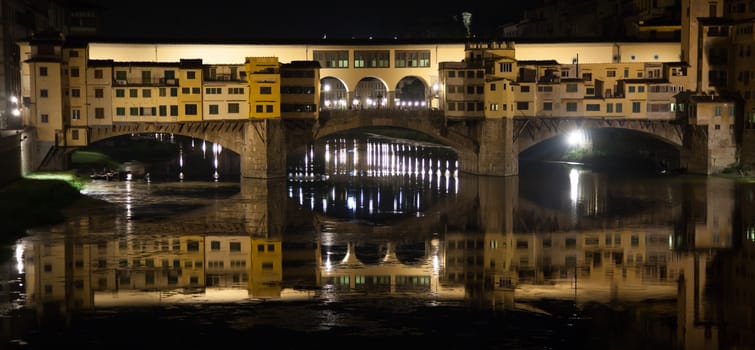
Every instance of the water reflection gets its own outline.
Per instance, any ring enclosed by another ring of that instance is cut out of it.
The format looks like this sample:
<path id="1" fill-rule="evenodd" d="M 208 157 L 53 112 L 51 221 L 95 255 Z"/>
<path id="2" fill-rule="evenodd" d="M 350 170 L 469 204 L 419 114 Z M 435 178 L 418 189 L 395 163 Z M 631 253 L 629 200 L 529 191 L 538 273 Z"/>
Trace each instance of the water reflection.
<path id="1" fill-rule="evenodd" d="M 3 338 L 42 342 L 24 331 L 52 321 L 70 330 L 90 324 L 77 317 L 84 315 L 101 322 L 119 318 L 140 307 L 149 307 L 151 317 L 174 319 L 172 312 L 190 304 L 203 318 L 181 313 L 182 326 L 197 332 L 214 319 L 222 319 L 241 333 L 263 326 L 319 333 L 349 328 L 350 335 L 397 335 L 410 328 L 419 335 L 436 332 L 495 340 L 497 347 L 523 345 L 556 348 L 578 345 L 626 349 L 652 345 L 661 348 L 706 349 L 748 348 L 754 344 L 753 330 L 755 231 L 753 185 L 722 178 L 676 177 L 628 178 L 587 172 L 552 163 L 545 168 L 523 170 L 522 177 L 484 178 L 457 174 L 453 158 L 437 155 L 445 150 L 415 145 L 393 145 L 383 140 L 338 140 L 309 148 L 286 180 L 242 179 L 239 183 L 205 182 L 156 183 L 136 182 L 92 182 L 86 191 L 114 205 L 85 212 L 63 225 L 32 231 L 14 247 L 9 261 L 6 315 L 23 308 L 35 310 L 32 325 L 4 327 Z M 259 303 L 273 300 L 281 311 L 287 303 L 307 302 L 283 316 Z M 106 337 L 75 332 L 82 342 L 107 343 Z M 428 308 L 443 311 L 442 324 Z M 388 312 L 391 321 L 379 322 Z M 209 309 L 213 305 L 233 305 Z"/>

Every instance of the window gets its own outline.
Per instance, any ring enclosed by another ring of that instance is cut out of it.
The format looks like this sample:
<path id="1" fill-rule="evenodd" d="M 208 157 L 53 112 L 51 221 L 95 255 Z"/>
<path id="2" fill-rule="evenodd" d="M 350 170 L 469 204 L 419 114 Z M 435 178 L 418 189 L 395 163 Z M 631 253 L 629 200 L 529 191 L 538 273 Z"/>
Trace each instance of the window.
<path id="1" fill-rule="evenodd" d="M 79 138 L 79 131 L 78 129 L 75 129 L 71 130 L 71 136 L 72 140 L 78 140 Z"/>
<path id="2" fill-rule="evenodd" d="M 632 113 L 640 113 L 641 109 L 641 102 L 632 102 Z"/>
<path id="3" fill-rule="evenodd" d="M 628 93 L 635 93 L 635 88 L 636 90 L 635 86 L 628 86 Z"/>
<path id="4" fill-rule="evenodd" d="M 39 67 L 39 75 L 42 76 L 47 76 L 48 74 L 48 68 L 46 67 Z"/>
<path id="5" fill-rule="evenodd" d="M 616 109 L 615 107 L 617 113 L 622 113 L 622 108 L 623 110 L 622 103 L 616 103 L 615 105 Z"/>
<path id="6" fill-rule="evenodd" d="M 72 67 L 70 71 L 71 78 L 72 77 L 78 77 L 80 76 L 80 72 L 78 67 Z"/>
<path id="7" fill-rule="evenodd" d="M 588 111 L 600 111 L 600 104 L 586 104 L 585 108 L 587 112 Z"/>
<path id="8" fill-rule="evenodd" d="M 80 120 L 81 118 L 81 111 L 78 109 L 72 109 L 71 118 L 73 120 Z"/>
<path id="9" fill-rule="evenodd" d="M 552 102 L 544 102 L 543 105 L 543 110 L 546 111 L 552 111 Z"/>
<path id="10" fill-rule="evenodd" d="M 577 103 L 575 102 L 567 102 L 566 105 L 566 111 L 569 112 L 576 112 L 577 110 Z"/>
<path id="11" fill-rule="evenodd" d="M 219 251 L 220 249 L 220 241 L 211 241 L 211 245 L 210 243 L 211 249 L 213 251 Z"/>
<path id="12" fill-rule="evenodd" d="M 116 89 L 115 92 L 115 94 L 117 98 L 121 98 L 125 97 L 125 90 L 123 89 Z"/>
<path id="13" fill-rule="evenodd" d="M 273 113 L 274 110 L 273 105 L 268 104 L 267 106 L 266 104 L 266 112 L 269 113 Z"/>
<path id="14" fill-rule="evenodd" d="M 158 105 L 159 112 L 159 116 L 166 116 L 167 114 L 167 106 L 165 105 L 160 105 L 159 107 Z"/>
<path id="15" fill-rule="evenodd" d="M 524 85 L 520 87 L 520 91 L 524 93 L 526 93 L 530 92 L 530 86 Z"/>
<path id="16" fill-rule="evenodd" d="M 40 117 L 41 123 L 48 123 L 49 121 L 49 115 L 47 114 L 41 114 Z"/>
<path id="17" fill-rule="evenodd" d="M 137 107 L 130 107 L 129 110 L 129 115 L 132 116 L 138 116 L 139 114 L 139 108 Z"/>
<path id="18" fill-rule="evenodd" d="M 606 112 L 608 113 L 612 113 L 613 111 L 613 104 L 611 103 L 607 103 L 606 106 Z"/>
<path id="19" fill-rule="evenodd" d="M 170 116 L 178 116 L 178 105 L 170 105 Z"/>
<path id="20" fill-rule="evenodd" d="M 260 92 L 260 94 L 267 95 L 273 94 L 272 93 L 272 88 L 269 86 L 261 86 L 259 90 Z"/>
<path id="21" fill-rule="evenodd" d="M 175 88 L 170 88 L 170 96 L 174 97 L 178 96 L 178 88 L 173 87 Z"/>
<path id="22" fill-rule="evenodd" d="M 500 72 L 512 72 L 513 68 L 513 66 L 511 62 L 501 62 L 503 63 L 499 63 L 499 68 Z"/>
<path id="23" fill-rule="evenodd" d="M 566 87 L 566 92 L 570 93 L 574 93 L 578 92 L 578 85 L 576 84 L 567 84 Z"/>
<path id="24" fill-rule="evenodd" d="M 97 107 L 94 109 L 95 113 L 95 119 L 104 119 L 105 115 L 105 111 L 103 107 Z"/>
<path id="25" fill-rule="evenodd" d="M 151 96 L 151 90 L 149 89 L 143 89 L 142 92 L 142 97 L 146 98 L 150 98 Z"/>
<path id="26" fill-rule="evenodd" d="M 192 94 L 201 94 L 201 88 L 199 87 L 193 87 L 192 90 Z"/>
<path id="27" fill-rule="evenodd" d="M 185 115 L 197 115 L 197 105 L 195 104 L 186 104 L 185 107 Z"/>
<path id="28" fill-rule="evenodd" d="M 194 71 L 187 71 L 187 79 L 196 79 L 196 72 Z"/>
<path id="29" fill-rule="evenodd" d="M 94 78 L 97 79 L 103 79 L 104 75 L 103 74 L 103 70 L 99 69 L 95 69 L 94 72 Z"/>
<path id="30" fill-rule="evenodd" d="M 80 89 L 76 88 L 72 88 L 74 89 L 71 89 L 71 97 L 77 98 L 80 97 Z"/>
<path id="31" fill-rule="evenodd" d="M 104 90 L 101 88 L 97 88 L 94 90 L 95 94 L 95 98 L 103 98 L 104 96 Z"/>
<path id="32" fill-rule="evenodd" d="M 239 113 L 239 103 L 229 103 L 228 106 L 228 113 L 232 113 L 235 114 Z"/>
<path id="33" fill-rule="evenodd" d="M 136 89 L 129 89 L 129 95 L 131 98 L 135 98 L 138 97 L 138 90 Z"/>
<path id="34" fill-rule="evenodd" d="M 116 116 L 125 116 L 125 107 L 117 107 L 116 110 Z"/>
<path id="35" fill-rule="evenodd" d="M 237 252 L 241 251 L 241 243 L 239 242 L 230 242 L 229 250 L 232 252 Z"/>
<path id="36" fill-rule="evenodd" d="M 191 92 L 191 88 L 187 87 L 183 87 L 182 90 L 182 94 L 190 94 Z"/>
<path id="37" fill-rule="evenodd" d="M 315 50 L 317 51 L 313 51 L 313 60 L 318 61 L 322 68 L 349 68 L 349 56 L 347 50 L 331 50 L 319 51 Z"/>
<path id="38" fill-rule="evenodd" d="M 722 114 L 722 107 L 718 105 L 714 107 L 714 116 L 716 117 L 720 117 Z"/>
<path id="39" fill-rule="evenodd" d="M 609 70 L 606 72 L 606 76 L 609 77 L 616 77 L 616 71 L 614 70 Z"/>
<path id="40" fill-rule="evenodd" d="M 396 50 L 395 53 L 394 65 L 398 68 L 407 67 L 430 67 L 430 60 L 431 54 L 429 50 L 412 51 L 406 50 Z"/>
<path id="41" fill-rule="evenodd" d="M 258 113 L 262 113 L 263 111 L 263 106 L 261 105 L 256 105 L 255 107 L 255 111 Z"/>
<path id="42" fill-rule="evenodd" d="M 354 50 L 354 68 L 389 68 L 389 62 L 390 52 L 386 50 L 366 51 L 358 50 Z M 415 58 L 414 60 L 407 62 L 413 66 L 417 66 L 419 64 Z"/>
<path id="43" fill-rule="evenodd" d="M 116 71 L 116 80 L 125 82 L 127 79 L 127 72 L 125 71 Z"/>
<path id="44" fill-rule="evenodd" d="M 528 108 L 528 102 L 524 101 L 518 101 L 517 104 L 517 110 L 527 110 Z"/>
<path id="45" fill-rule="evenodd" d="M 43 98 L 47 98 L 48 96 L 48 90 L 46 89 L 41 89 L 40 92 L 40 97 Z"/>
<path id="46" fill-rule="evenodd" d="M 69 50 L 69 57 L 79 57 L 79 52 L 75 50 L 71 50 L 70 52 Z"/>
<path id="47" fill-rule="evenodd" d="M 209 114 L 212 115 L 218 115 L 219 113 L 219 109 L 218 105 L 214 104 L 210 104 L 212 105 L 209 105 Z"/>

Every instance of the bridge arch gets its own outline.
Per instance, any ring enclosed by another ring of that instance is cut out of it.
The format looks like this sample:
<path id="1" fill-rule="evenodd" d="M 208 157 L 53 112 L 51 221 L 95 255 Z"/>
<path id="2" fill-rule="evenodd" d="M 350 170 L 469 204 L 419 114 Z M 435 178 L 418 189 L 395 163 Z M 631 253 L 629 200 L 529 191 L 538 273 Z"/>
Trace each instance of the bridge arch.
<path id="1" fill-rule="evenodd" d="M 320 114 L 320 119 L 313 129 L 311 141 L 322 139 L 328 136 L 358 129 L 379 128 L 389 128 L 411 130 L 427 136 L 437 143 L 450 147 L 458 153 L 462 151 L 473 151 L 477 149 L 477 143 L 472 139 L 459 134 L 449 132 L 446 126 L 445 118 L 442 112 L 430 111 L 425 109 L 416 111 L 388 110 L 369 110 L 333 111 L 324 112 Z M 300 138 L 295 140 L 287 140 L 289 148 L 295 148 L 305 145 L 305 140 Z"/>
<path id="2" fill-rule="evenodd" d="M 644 134 L 680 149 L 683 145 L 684 130 L 681 125 L 673 121 L 633 120 L 622 120 L 595 118 L 527 118 L 515 120 L 515 130 L 514 139 L 517 143 L 519 153 L 552 138 L 564 135 L 572 131 L 580 129 L 601 129 L 606 128 L 630 130 Z"/>
<path id="3" fill-rule="evenodd" d="M 91 127 L 89 133 L 89 143 L 93 143 L 115 137 L 132 134 L 155 134 L 159 133 L 179 135 L 199 139 L 218 144 L 224 149 L 240 154 L 244 153 L 244 129 L 248 123 L 244 121 L 206 121 L 204 122 L 174 123 L 121 123 L 106 127 Z"/>

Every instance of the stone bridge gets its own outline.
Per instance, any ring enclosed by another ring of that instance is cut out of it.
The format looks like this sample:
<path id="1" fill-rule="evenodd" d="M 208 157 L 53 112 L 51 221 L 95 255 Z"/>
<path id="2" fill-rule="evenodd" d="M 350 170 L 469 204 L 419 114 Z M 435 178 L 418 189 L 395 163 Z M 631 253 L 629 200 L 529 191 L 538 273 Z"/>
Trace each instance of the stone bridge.
<path id="1" fill-rule="evenodd" d="M 675 121 L 596 118 L 552 117 L 459 120 L 447 119 L 441 111 L 421 110 L 406 111 L 402 110 L 387 109 L 381 110 L 322 111 L 318 120 L 280 119 L 227 120 L 169 123 L 119 123 L 108 126 L 90 127 L 89 142 L 95 142 L 116 136 L 137 133 L 168 133 L 187 136 L 214 142 L 240 155 L 242 176 L 256 178 L 284 177 L 286 173 L 286 154 L 297 148 L 319 139 L 342 132 L 364 128 L 378 128 L 382 127 L 406 129 L 425 134 L 437 142 L 453 148 L 457 152 L 460 172 L 478 175 L 505 176 L 518 175 L 518 157 L 520 152 L 545 140 L 579 128 L 615 128 L 639 131 L 653 136 L 679 148 L 683 146 L 685 135 L 684 125 Z"/>

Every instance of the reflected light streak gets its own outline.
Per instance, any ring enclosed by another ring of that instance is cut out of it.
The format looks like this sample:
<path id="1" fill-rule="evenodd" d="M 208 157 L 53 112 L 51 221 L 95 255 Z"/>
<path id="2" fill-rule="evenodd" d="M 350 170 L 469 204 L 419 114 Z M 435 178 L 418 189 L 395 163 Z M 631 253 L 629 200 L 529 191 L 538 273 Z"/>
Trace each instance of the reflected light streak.
<path id="1" fill-rule="evenodd" d="M 576 203 L 578 199 L 579 189 L 579 172 L 576 168 L 572 168 L 570 171 L 569 175 L 570 183 L 570 198 L 573 204 L 577 204 Z"/>
<path id="2" fill-rule="evenodd" d="M 18 272 L 19 273 L 24 273 L 24 263 L 23 259 L 24 251 L 25 249 L 23 244 L 19 243 L 15 245 L 15 249 L 16 267 Z"/>
<path id="3" fill-rule="evenodd" d="M 348 196 L 347 199 L 347 208 L 352 211 L 355 211 L 356 207 L 356 201 L 354 197 L 352 196 Z"/>

